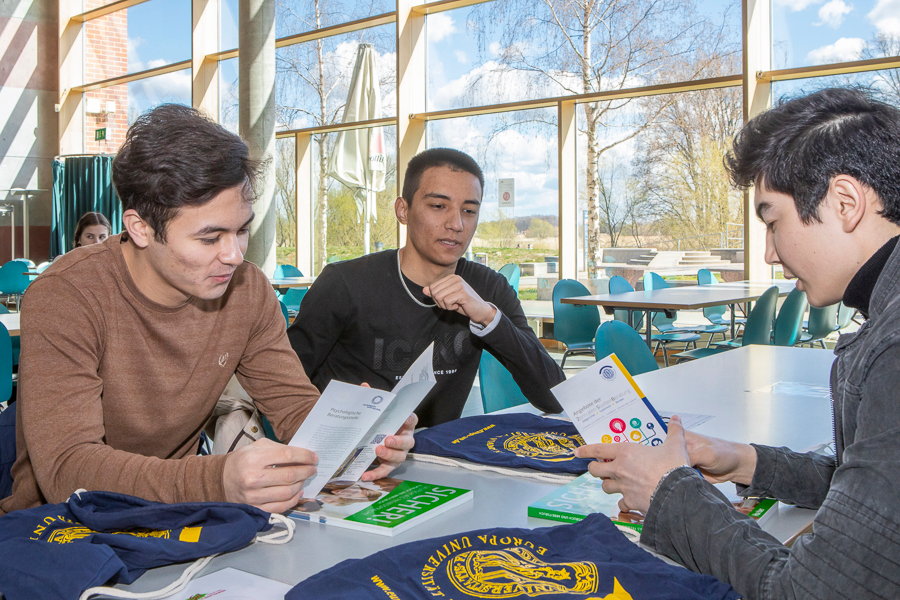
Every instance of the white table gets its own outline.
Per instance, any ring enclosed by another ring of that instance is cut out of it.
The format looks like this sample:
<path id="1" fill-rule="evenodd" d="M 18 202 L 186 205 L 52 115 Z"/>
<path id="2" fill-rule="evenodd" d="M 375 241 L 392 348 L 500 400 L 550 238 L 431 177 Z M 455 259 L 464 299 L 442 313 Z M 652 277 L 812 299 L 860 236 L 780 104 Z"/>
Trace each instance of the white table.
<path id="1" fill-rule="evenodd" d="M 8 314 L 0 314 L 0 321 L 7 329 L 11 336 L 20 336 L 20 313 L 10 313 Z"/>
<path id="2" fill-rule="evenodd" d="M 605 294 L 563 298 L 560 302 L 568 304 L 602 306 L 607 313 L 612 313 L 617 308 L 629 310 L 641 310 L 645 311 L 646 339 L 647 344 L 652 347 L 651 312 L 664 312 L 671 317 L 678 310 L 689 310 L 724 305 L 731 306 L 731 336 L 735 336 L 735 304 L 745 304 L 756 300 L 771 286 L 777 287 L 779 296 L 787 295 L 796 286 L 792 280 L 772 280 L 770 281 L 747 281 L 723 283 L 707 285 L 677 286 L 660 289 L 635 291 L 617 294 Z"/>
<path id="3" fill-rule="evenodd" d="M 652 402 L 662 410 L 712 415 L 711 419 L 696 428 L 700 432 L 740 440 L 789 445 L 799 449 L 832 440 L 830 400 L 814 394 L 817 386 L 827 386 L 832 355 L 830 351 L 766 346 L 750 346 L 635 377 Z M 474 489 L 474 502 L 443 514 L 393 538 L 298 521 L 294 539 L 286 546 L 255 545 L 214 559 L 201 574 L 230 566 L 284 582 L 294 584 L 345 559 L 363 557 L 387 547 L 419 539 L 489 527 L 548 527 L 554 522 L 526 517 L 527 505 L 558 486 L 526 479 L 409 461 L 397 470 L 396 476 Z M 781 539 L 811 517 L 813 511 L 788 507 L 767 523 L 765 528 Z M 130 586 L 118 586 L 135 592 L 161 588 L 182 574 L 184 565 L 155 568 Z M 792 382 L 793 392 L 787 385 L 772 386 L 776 382 Z"/>

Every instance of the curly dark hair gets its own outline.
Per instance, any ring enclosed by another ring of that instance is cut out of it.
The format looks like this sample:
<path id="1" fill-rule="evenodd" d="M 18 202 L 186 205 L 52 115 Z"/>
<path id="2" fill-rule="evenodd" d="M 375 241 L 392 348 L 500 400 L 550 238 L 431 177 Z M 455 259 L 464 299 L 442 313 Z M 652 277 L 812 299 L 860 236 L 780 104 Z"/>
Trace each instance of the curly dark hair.
<path id="1" fill-rule="evenodd" d="M 736 136 L 732 150 L 725 158 L 732 182 L 737 187 L 746 189 L 752 185 L 763 185 L 770 190 L 791 195 L 802 222 L 819 221 L 818 208 L 825 196 L 832 177 L 841 174 L 850 175 L 872 189 L 879 197 L 883 206 L 880 214 L 893 223 L 900 224 L 900 109 L 874 99 L 862 89 L 830 88 L 803 97 L 781 102 L 778 106 L 751 119 Z"/>
<path id="2" fill-rule="evenodd" d="M 249 157 L 249 149 L 241 138 L 203 115 L 197 109 L 177 104 L 162 104 L 140 116 L 128 130 L 125 142 L 114 159 L 112 168 L 113 182 L 123 204 L 123 212 L 133 208 L 154 230 L 157 241 L 164 243 L 166 239 L 166 227 L 181 206 L 201 206 L 225 190 L 241 185 L 245 199 L 252 202 L 254 198 L 254 185 L 261 168 L 260 163 Z"/>

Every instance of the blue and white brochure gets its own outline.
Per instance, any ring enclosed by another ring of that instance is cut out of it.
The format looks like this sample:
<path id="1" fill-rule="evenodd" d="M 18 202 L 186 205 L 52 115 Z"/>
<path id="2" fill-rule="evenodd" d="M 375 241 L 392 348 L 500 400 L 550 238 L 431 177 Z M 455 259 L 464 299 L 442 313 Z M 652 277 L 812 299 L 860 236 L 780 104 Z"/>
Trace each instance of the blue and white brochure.
<path id="1" fill-rule="evenodd" d="M 661 444 L 666 436 L 667 429 L 663 420 L 615 354 L 612 354 L 558 385 L 551 390 L 584 439 L 586 443 L 637 443 L 654 446 Z"/>

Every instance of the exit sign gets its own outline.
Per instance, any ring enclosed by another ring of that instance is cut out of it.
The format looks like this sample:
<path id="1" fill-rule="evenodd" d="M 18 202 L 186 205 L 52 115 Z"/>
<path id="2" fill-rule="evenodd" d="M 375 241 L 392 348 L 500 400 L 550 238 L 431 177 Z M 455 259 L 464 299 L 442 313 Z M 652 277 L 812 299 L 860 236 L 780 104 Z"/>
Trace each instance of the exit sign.
<path id="1" fill-rule="evenodd" d="M 99 128 L 95 130 L 95 141 L 106 140 L 107 138 L 107 128 Z"/>

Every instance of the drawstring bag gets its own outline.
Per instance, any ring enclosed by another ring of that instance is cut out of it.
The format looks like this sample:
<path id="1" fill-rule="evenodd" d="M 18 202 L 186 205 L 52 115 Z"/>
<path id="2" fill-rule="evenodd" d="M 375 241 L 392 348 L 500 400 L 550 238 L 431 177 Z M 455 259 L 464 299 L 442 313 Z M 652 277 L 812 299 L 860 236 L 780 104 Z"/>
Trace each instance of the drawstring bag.
<path id="1" fill-rule="evenodd" d="M 217 554 L 239 549 L 252 542 L 285 543 L 291 539 L 294 525 L 290 519 L 243 504 L 209 502 L 166 504 L 115 493 L 77 491 L 65 502 L 11 512 L 0 518 L 0 592 L 6 600 L 58 600 L 86 599 L 97 594 L 126 598 L 160 598 L 177 592 Z M 163 590 L 141 594 L 100 586 L 117 583 L 129 584 L 152 567 L 196 560 L 178 580 Z M 258 533 L 270 530 L 276 522 L 285 528 L 257 538 Z"/>
<path id="2" fill-rule="evenodd" d="M 410 456 L 418 460 L 448 464 L 479 470 L 490 470 L 512 475 L 520 475 L 563 484 L 586 471 L 591 460 L 575 457 L 573 451 L 577 447 L 585 444 L 572 422 L 526 413 L 480 415 L 461 418 L 415 432 L 415 445 Z"/>
<path id="3" fill-rule="evenodd" d="M 484 529 L 409 543 L 384 550 L 362 559 L 350 559 L 310 577 L 290 590 L 284 600 L 384 600 L 388 598 L 519 599 L 562 600 L 732 600 L 740 597 L 731 587 L 711 576 L 695 573 L 679 566 L 668 564 L 630 542 L 605 515 L 592 514 L 579 523 L 538 529 L 508 528 Z"/>

